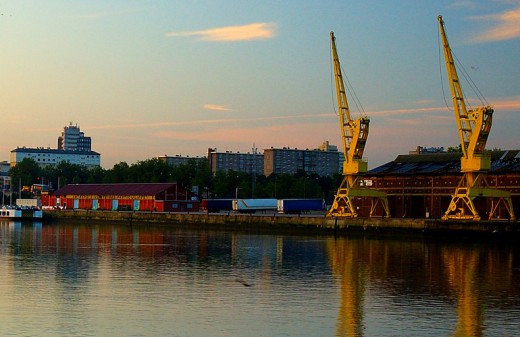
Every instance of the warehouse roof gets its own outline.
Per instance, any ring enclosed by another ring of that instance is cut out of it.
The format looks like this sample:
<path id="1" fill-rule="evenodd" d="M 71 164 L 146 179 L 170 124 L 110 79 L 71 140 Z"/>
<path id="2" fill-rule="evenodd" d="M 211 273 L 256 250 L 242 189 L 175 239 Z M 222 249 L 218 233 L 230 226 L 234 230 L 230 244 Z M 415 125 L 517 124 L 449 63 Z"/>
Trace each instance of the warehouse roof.
<path id="1" fill-rule="evenodd" d="M 399 155 L 395 160 L 373 169 L 368 172 L 368 174 L 375 175 L 398 175 L 455 174 L 460 173 L 460 159 L 463 153 L 430 153 L 426 154 Z M 511 172 L 520 172 L 520 150 L 510 150 L 504 151 L 491 151 L 491 168 L 490 173 L 498 173 L 503 174 Z"/>
<path id="2" fill-rule="evenodd" d="M 55 191 L 53 194 L 58 196 L 63 195 L 156 195 L 176 186 L 176 183 L 122 183 L 120 184 L 69 184 Z"/>

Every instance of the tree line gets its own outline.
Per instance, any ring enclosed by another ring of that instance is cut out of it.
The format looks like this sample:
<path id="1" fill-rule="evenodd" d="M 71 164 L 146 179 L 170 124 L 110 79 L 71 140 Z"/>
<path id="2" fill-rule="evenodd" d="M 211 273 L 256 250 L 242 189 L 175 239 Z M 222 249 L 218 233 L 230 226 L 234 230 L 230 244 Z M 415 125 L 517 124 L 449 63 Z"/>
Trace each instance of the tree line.
<path id="1" fill-rule="evenodd" d="M 125 183 L 163 183 L 174 182 L 190 190 L 195 189 L 199 195 L 205 198 L 275 198 L 279 199 L 290 198 L 321 198 L 331 201 L 343 177 L 338 173 L 331 177 L 325 177 L 300 171 L 295 174 L 273 174 L 267 177 L 262 175 L 231 171 L 218 171 L 215 175 L 211 171 L 206 160 L 191 159 L 183 164 L 172 166 L 162 160 L 155 158 L 139 161 L 130 165 L 125 162 L 116 163 L 111 169 L 105 169 L 101 167 L 89 168 L 83 165 L 72 164 L 67 162 L 41 167 L 34 159 L 26 158 L 9 170 L 12 183 L 12 192 L 18 191 L 18 185 L 29 186 L 36 184 L 48 185 L 50 189 L 57 189 L 68 184 Z"/>

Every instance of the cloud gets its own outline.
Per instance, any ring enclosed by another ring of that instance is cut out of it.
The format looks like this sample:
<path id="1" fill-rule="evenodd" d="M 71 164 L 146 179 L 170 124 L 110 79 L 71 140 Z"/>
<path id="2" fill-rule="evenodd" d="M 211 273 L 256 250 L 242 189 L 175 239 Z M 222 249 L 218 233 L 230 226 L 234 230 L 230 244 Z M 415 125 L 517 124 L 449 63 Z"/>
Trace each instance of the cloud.
<path id="1" fill-rule="evenodd" d="M 447 7 L 450 8 L 459 8 L 474 9 L 478 6 L 477 5 L 474 1 L 464 0 L 459 0 L 455 1 Z"/>
<path id="2" fill-rule="evenodd" d="M 228 42 L 229 41 L 245 41 L 263 39 L 268 39 L 274 37 L 276 34 L 276 24 L 272 23 L 253 23 L 245 25 L 221 27 L 204 30 L 181 32 L 169 32 L 164 35 L 168 37 L 187 36 L 199 36 L 201 40 L 206 41 Z"/>
<path id="3" fill-rule="evenodd" d="M 337 115 L 334 113 L 316 113 L 316 114 L 269 116 L 262 117 L 224 118 L 207 119 L 176 121 L 163 121 L 143 123 L 105 124 L 83 126 L 85 130 L 138 129 L 148 129 L 180 126 L 227 125 L 233 125 L 242 127 L 245 123 L 259 125 L 259 122 L 268 122 L 279 123 L 283 121 L 289 121 L 290 125 L 295 125 L 291 121 L 301 122 L 305 120 L 311 121 L 310 124 L 325 120 L 330 120 L 330 123 L 337 124 Z M 394 117 L 415 115 L 419 118 L 424 118 L 424 114 L 428 114 L 428 118 L 441 118 L 444 116 L 451 118 L 452 114 L 445 114 L 447 110 L 452 110 L 451 106 L 440 106 L 436 107 L 424 107 L 403 109 L 379 110 L 367 111 L 366 115 L 371 118 L 376 122 L 386 117 Z M 491 106 L 497 111 L 504 111 L 520 112 L 520 96 L 509 97 L 494 99 L 496 98 L 489 99 Z M 216 110 L 233 111 L 223 105 L 205 104 L 203 108 Z M 55 128 L 34 128 L 27 131 L 55 131 Z"/>
<path id="4" fill-rule="evenodd" d="M 500 100 L 494 101 L 493 100 L 491 105 L 492 105 L 495 110 L 520 112 L 520 97 L 510 97 L 512 98 L 507 98 Z"/>
<path id="5" fill-rule="evenodd" d="M 413 103 L 420 105 L 430 105 L 435 102 L 431 99 L 421 99 L 423 100 L 418 100 L 415 102 Z"/>
<path id="6" fill-rule="evenodd" d="M 108 17 L 117 16 L 118 16 L 131 13 L 141 12 L 143 10 L 133 8 L 129 9 L 123 9 L 116 11 L 105 11 L 86 14 L 80 17 L 86 20 L 96 20 Z"/>
<path id="7" fill-rule="evenodd" d="M 233 110 L 224 105 L 208 104 L 204 104 L 203 107 L 204 109 L 218 111 L 231 111 Z"/>
<path id="8" fill-rule="evenodd" d="M 332 114 L 309 114 L 307 115 L 295 115 L 275 116 L 244 118 L 234 118 L 212 119 L 195 120 L 185 121 L 169 121 L 149 123 L 135 123 L 117 124 L 93 125 L 85 126 L 85 129 L 128 129 L 151 128 L 157 128 L 175 126 L 204 125 L 214 125 L 235 123 L 250 122 L 289 120 L 296 119 L 303 119 L 327 117 L 335 116 Z"/>
<path id="9" fill-rule="evenodd" d="M 494 25 L 493 27 L 488 29 L 481 34 L 476 36 L 471 40 L 474 42 L 480 42 L 501 41 L 515 39 L 520 37 L 520 7 L 497 14 L 470 17 L 474 20 L 487 21 L 491 21 Z"/>
<path id="10" fill-rule="evenodd" d="M 432 112 L 445 110 L 447 108 L 445 107 L 428 107 L 426 108 L 420 108 L 398 109 L 388 110 L 370 111 L 366 112 L 367 116 L 375 116 L 373 115 L 379 116 L 402 115 L 406 115 L 420 113 Z"/>
<path id="11" fill-rule="evenodd" d="M 325 140 L 330 140 L 339 143 L 340 136 L 340 132 L 339 128 L 335 122 L 328 122 L 312 123 L 299 122 L 289 125 L 273 125 L 261 126 L 248 124 L 238 128 L 223 124 L 209 129 L 198 129 L 193 131 L 179 130 L 166 130 L 154 132 L 153 136 L 161 139 L 174 140 L 178 141 L 181 140 L 193 142 L 202 142 L 212 144 L 235 144 L 236 146 L 255 143 L 261 148 L 266 148 L 272 146 L 286 146 L 302 148 L 315 148 Z M 302 138 L 302 133 L 307 136 Z"/>

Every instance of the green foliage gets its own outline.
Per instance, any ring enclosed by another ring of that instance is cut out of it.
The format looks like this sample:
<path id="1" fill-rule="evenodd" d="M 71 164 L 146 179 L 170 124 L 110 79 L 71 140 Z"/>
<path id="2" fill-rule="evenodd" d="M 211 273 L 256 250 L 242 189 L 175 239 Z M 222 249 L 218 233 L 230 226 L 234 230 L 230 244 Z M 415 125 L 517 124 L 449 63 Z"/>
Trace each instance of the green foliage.
<path id="1" fill-rule="evenodd" d="M 24 158 L 23 160 L 10 170 L 10 174 L 13 185 L 17 184 L 19 181 L 22 185 L 30 185 L 38 183 L 38 179 L 42 176 L 42 170 L 38 164 L 32 159 L 28 158 Z"/>
<path id="2" fill-rule="evenodd" d="M 55 189 L 71 183 L 77 184 L 110 183 L 152 183 L 175 182 L 189 189 L 196 185 L 203 197 L 218 198 L 274 198 L 280 199 L 287 198 L 324 198 L 330 202 L 333 198 L 336 189 L 342 181 L 342 175 L 336 174 L 332 177 L 321 177 L 315 174 L 308 174 L 302 171 L 293 175 L 285 174 L 273 174 L 268 177 L 261 175 L 255 176 L 256 183 L 253 187 L 253 175 L 247 173 L 232 171 L 220 171 L 213 175 L 206 161 L 193 159 L 184 164 L 173 167 L 160 159 L 154 158 L 141 161 L 131 165 L 124 162 L 117 163 L 110 169 L 104 169 L 100 167 L 90 169 L 85 166 L 62 162 L 54 166 L 48 166 L 41 168 L 33 159 L 25 159 L 12 169 L 10 174 L 14 185 L 20 178 L 23 185 L 30 185 L 43 182 L 49 184 Z"/>
<path id="3" fill-rule="evenodd" d="M 462 146 L 459 144 L 458 146 L 452 147 L 448 147 L 447 152 L 450 153 L 460 153 L 458 152 L 462 153 Z"/>

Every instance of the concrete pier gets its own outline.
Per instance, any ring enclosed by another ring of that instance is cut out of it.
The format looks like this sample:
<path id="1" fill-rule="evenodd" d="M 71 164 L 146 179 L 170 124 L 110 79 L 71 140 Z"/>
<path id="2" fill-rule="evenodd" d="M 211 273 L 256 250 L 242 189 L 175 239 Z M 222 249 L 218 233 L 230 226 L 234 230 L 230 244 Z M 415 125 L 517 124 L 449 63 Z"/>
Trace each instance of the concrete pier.
<path id="1" fill-rule="evenodd" d="M 113 221 L 137 224 L 160 224 L 183 225 L 208 228 L 225 228 L 243 230 L 253 230 L 275 232 L 282 231 L 323 234 L 338 234 L 356 231 L 364 231 L 386 233 L 398 232 L 403 233 L 451 234 L 456 235 L 468 234 L 501 235 L 520 237 L 520 221 L 498 221 L 443 221 L 439 219 L 432 219 L 358 218 L 354 219 L 332 218 L 327 218 L 323 215 L 287 215 L 274 213 L 260 214 L 218 213 L 174 213 L 152 212 L 103 211 L 83 210 L 61 210 L 59 211 L 44 211 L 44 221 L 94 221 L 109 222 Z"/>

